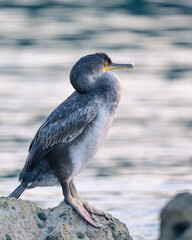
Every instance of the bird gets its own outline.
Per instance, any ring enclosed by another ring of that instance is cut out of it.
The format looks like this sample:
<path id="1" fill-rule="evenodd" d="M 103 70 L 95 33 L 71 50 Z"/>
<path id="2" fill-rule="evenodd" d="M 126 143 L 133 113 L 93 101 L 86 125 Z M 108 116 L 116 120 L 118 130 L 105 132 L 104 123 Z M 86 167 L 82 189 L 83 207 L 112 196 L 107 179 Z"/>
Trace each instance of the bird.
<path id="1" fill-rule="evenodd" d="M 65 203 L 69 205 L 89 224 L 96 228 L 101 228 L 94 219 L 93 214 L 104 216 L 109 219 L 109 215 L 94 207 L 80 196 L 75 185 L 74 178 L 86 167 L 97 151 L 104 139 L 110 127 L 114 117 L 115 112 L 119 104 L 121 96 L 121 84 L 119 78 L 111 70 L 127 68 L 129 69 L 133 68 L 133 64 L 119 64 L 113 63 L 109 56 L 103 52 L 96 53 L 87 55 L 79 59 L 72 68 L 70 75 L 70 81 L 75 91 L 52 112 L 44 123 L 40 127 L 34 137 L 29 147 L 28 155 L 23 168 L 19 176 L 20 185 L 8 196 L 18 199 L 25 190 L 37 187 L 61 185 Z"/>

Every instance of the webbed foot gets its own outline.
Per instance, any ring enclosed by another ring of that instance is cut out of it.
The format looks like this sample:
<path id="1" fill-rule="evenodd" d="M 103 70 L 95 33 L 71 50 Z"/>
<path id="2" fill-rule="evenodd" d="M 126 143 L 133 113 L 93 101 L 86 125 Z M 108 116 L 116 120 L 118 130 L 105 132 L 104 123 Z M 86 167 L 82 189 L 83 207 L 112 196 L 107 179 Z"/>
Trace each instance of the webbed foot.
<path id="1" fill-rule="evenodd" d="M 77 199 L 82 202 L 83 205 L 90 214 L 94 214 L 96 215 L 103 216 L 107 219 L 110 219 L 111 218 L 110 215 L 94 207 L 89 203 L 81 198 L 81 197 L 78 193 L 74 183 L 74 182 L 73 178 L 69 183 L 70 192 L 72 197 L 76 199 Z"/>
<path id="2" fill-rule="evenodd" d="M 86 222 L 90 224 L 94 227 L 96 228 L 100 228 L 96 223 L 92 217 L 89 212 L 84 205 L 84 203 L 80 200 L 82 199 L 75 198 L 72 196 L 71 195 L 69 188 L 69 183 L 62 183 L 62 187 L 64 196 L 65 198 L 65 202 L 69 205 L 75 210 L 79 213 L 79 214 Z"/>
<path id="3" fill-rule="evenodd" d="M 82 199 L 80 200 L 83 204 L 83 205 L 90 214 L 96 214 L 94 215 L 104 216 L 106 219 L 110 219 L 111 218 L 109 214 L 105 213 L 105 212 L 94 207 L 89 203 L 86 201 Z"/>

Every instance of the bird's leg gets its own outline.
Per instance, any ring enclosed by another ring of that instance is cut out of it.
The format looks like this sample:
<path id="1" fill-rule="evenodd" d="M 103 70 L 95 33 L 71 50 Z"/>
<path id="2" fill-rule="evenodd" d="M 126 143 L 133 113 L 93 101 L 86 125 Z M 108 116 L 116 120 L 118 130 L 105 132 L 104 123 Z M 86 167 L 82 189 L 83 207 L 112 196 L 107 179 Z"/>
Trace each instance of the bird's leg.
<path id="1" fill-rule="evenodd" d="M 83 219 L 94 227 L 96 228 L 100 228 L 99 227 L 92 218 L 91 216 L 84 206 L 81 200 L 77 198 L 72 197 L 70 191 L 69 187 L 69 183 L 65 182 L 62 182 L 61 184 L 63 192 L 63 194 L 65 198 L 65 202 L 69 205 L 80 214 L 80 215 Z"/>
<path id="2" fill-rule="evenodd" d="M 78 193 L 76 187 L 74 183 L 74 179 L 72 179 L 69 183 L 70 192 L 73 198 L 78 199 L 82 202 L 83 205 L 90 214 L 101 215 L 99 216 L 104 216 L 108 219 L 111 217 L 106 213 L 101 210 L 98 209 L 94 207 L 89 203 L 81 198 L 81 197 Z"/>
<path id="3" fill-rule="evenodd" d="M 74 179 L 70 180 L 69 184 L 70 192 L 72 196 L 72 197 L 80 199 L 82 199 L 80 195 L 79 195 L 74 182 Z"/>

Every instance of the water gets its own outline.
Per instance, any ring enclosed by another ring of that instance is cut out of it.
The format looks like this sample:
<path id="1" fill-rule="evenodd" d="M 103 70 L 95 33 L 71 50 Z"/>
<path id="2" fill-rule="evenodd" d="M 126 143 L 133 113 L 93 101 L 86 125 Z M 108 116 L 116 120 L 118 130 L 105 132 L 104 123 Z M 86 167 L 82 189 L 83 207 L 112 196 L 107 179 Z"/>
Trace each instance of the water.
<path id="1" fill-rule="evenodd" d="M 94 205 L 110 213 L 126 223 L 134 240 L 157 240 L 159 229 L 159 214 L 160 210 L 168 200 L 178 192 L 191 190 L 192 172 L 192 83 L 191 79 L 192 69 L 192 5 L 191 1 L 167 1 L 161 0 L 141 1 L 104 1 L 100 3 L 96 1 L 35 1 L 9 0 L 0 2 L 0 157 L 0 195 L 7 196 L 18 184 L 17 179 L 26 157 L 29 144 L 37 130 L 49 113 L 73 91 L 69 83 L 68 78 L 71 67 L 81 56 L 98 51 L 104 51 L 108 53 L 114 62 L 127 63 L 134 61 L 136 66 L 133 71 L 123 70 L 115 71 L 123 83 L 123 97 L 110 131 L 103 145 L 88 167 L 76 179 L 77 186 L 82 196 Z M 27 191 L 22 195 L 22 199 L 34 200 L 40 207 L 55 207 L 62 199 L 61 189 L 57 187 L 50 188 L 38 188 Z"/>

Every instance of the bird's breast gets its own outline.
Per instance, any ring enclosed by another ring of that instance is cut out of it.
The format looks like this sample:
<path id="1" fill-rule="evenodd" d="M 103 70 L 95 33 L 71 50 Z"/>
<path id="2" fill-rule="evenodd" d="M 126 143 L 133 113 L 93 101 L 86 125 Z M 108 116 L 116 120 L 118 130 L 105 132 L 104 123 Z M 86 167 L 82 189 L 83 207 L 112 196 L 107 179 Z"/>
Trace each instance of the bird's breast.
<path id="1" fill-rule="evenodd" d="M 88 125 L 82 133 L 80 138 L 71 146 L 70 151 L 70 155 L 72 162 L 73 169 L 70 177 L 71 179 L 75 176 L 82 170 L 86 167 L 88 163 L 94 155 L 98 149 L 102 142 L 112 122 L 113 118 L 112 113 L 111 115 L 110 111 L 103 107 L 99 111 L 97 116 L 93 121 L 92 123 Z"/>

